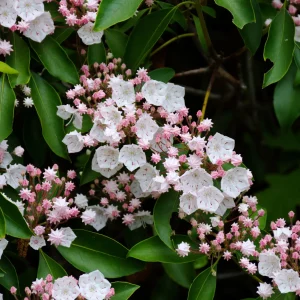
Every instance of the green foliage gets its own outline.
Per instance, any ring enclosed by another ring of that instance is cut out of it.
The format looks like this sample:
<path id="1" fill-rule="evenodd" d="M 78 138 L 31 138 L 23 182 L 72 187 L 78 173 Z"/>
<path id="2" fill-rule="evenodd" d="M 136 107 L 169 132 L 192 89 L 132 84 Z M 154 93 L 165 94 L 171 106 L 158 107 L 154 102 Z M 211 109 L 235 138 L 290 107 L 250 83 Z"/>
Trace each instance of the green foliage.
<path id="1" fill-rule="evenodd" d="M 92 161 L 94 154 L 94 152 L 93 151 L 90 155 L 88 160 L 84 167 L 83 172 L 80 178 L 80 185 L 83 185 L 89 183 L 93 181 L 101 175 L 99 173 L 92 170 L 91 167 Z"/>
<path id="2" fill-rule="evenodd" d="M 173 69 L 169 68 L 160 68 L 155 70 L 154 70 L 150 72 L 148 74 L 151 79 L 159 81 L 166 83 L 167 83 L 174 77 L 175 73 L 175 72 Z"/>
<path id="3" fill-rule="evenodd" d="M 84 230 L 73 230 L 77 237 L 70 248 L 59 246 L 58 250 L 65 259 L 76 268 L 84 272 L 90 272 L 98 269 L 108 278 L 117 278 L 133 274 L 143 269 L 144 265 L 143 263 L 130 258 L 126 258 L 128 251 L 125 247 L 116 241 L 106 236 L 88 231 Z"/>
<path id="4" fill-rule="evenodd" d="M 1 257 L 0 264 L 0 273 L 1 271 L 4 275 L 2 278 L 0 275 L 0 285 L 1 285 L 8 290 L 13 286 L 17 288 L 18 291 L 19 287 L 19 282 L 17 273 L 15 268 L 11 261 L 4 255 Z"/>
<path id="5" fill-rule="evenodd" d="M 10 75 L 14 74 L 18 74 L 18 71 L 12 68 L 7 64 L 3 62 L 0 62 L 0 72 L 7 74 L 11 74 Z"/>
<path id="6" fill-rule="evenodd" d="M 1 208 L 0 209 L 0 239 L 4 238 L 6 233 L 6 228 L 5 217 L 3 212 Z"/>
<path id="7" fill-rule="evenodd" d="M 95 31 L 100 31 L 108 28 L 113 25 L 126 20 L 130 18 L 134 15 L 140 4 L 143 0 L 129 0 L 125 1 L 121 0 L 102 0 L 97 15 L 94 28 Z"/>
<path id="8" fill-rule="evenodd" d="M 121 31 L 114 29 L 107 29 L 105 32 L 106 43 L 108 44 L 109 48 L 114 56 L 114 57 L 119 58 L 123 58 L 128 40 L 128 36 Z"/>
<path id="9" fill-rule="evenodd" d="M 129 299 L 136 290 L 140 288 L 138 287 L 140 286 L 126 282 L 118 282 L 118 281 L 112 283 L 112 286 L 115 290 L 115 295 L 110 299 L 115 300 L 125 300 Z"/>
<path id="10" fill-rule="evenodd" d="M 88 49 L 88 56 L 87 58 L 89 66 L 92 66 L 95 62 L 99 63 L 106 62 L 106 51 L 103 43 L 98 43 L 100 44 L 94 44 L 89 46 Z"/>

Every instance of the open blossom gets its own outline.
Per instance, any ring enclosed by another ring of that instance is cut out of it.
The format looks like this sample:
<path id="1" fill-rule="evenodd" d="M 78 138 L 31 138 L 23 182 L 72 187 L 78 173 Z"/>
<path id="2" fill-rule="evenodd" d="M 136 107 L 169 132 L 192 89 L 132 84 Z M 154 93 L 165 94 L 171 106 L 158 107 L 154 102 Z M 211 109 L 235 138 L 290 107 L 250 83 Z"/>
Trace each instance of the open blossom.
<path id="1" fill-rule="evenodd" d="M 136 125 L 135 125 L 137 129 L 136 133 L 137 137 L 146 141 L 151 141 L 153 138 L 159 127 L 155 121 L 153 120 L 151 116 L 146 113 L 144 113 L 139 119 L 136 123 Z"/>
<path id="2" fill-rule="evenodd" d="M 94 24 L 92 22 L 88 22 L 88 23 L 81 27 L 77 32 L 82 41 L 85 45 L 88 45 L 97 44 L 101 42 L 101 39 L 103 35 L 103 31 L 101 31 L 97 32 L 93 31 Z"/>
<path id="3" fill-rule="evenodd" d="M 82 194 L 77 194 L 75 198 L 75 204 L 76 204 L 78 208 L 84 208 L 88 206 L 88 201 L 87 197 Z"/>
<path id="4" fill-rule="evenodd" d="M 224 197 L 222 193 L 216 188 L 212 186 L 206 187 L 205 186 L 199 190 L 197 194 L 197 205 L 200 209 L 211 212 L 216 212 L 221 202 L 223 201 Z"/>
<path id="5" fill-rule="evenodd" d="M 0 24 L 5 27 L 11 28 L 15 23 L 16 22 L 17 14 L 16 10 L 14 8 L 15 1 L 6 0 L 4 1 L 2 0 L 0 6 Z"/>
<path id="6" fill-rule="evenodd" d="M 99 168 L 106 168 L 113 169 L 118 166 L 119 162 L 119 150 L 110 146 L 101 146 L 96 150 L 97 156 L 97 161 Z"/>
<path id="7" fill-rule="evenodd" d="M 188 256 L 188 255 L 190 251 L 190 245 L 188 243 L 184 242 L 180 243 L 177 247 L 176 251 L 180 257 L 183 257 Z"/>
<path id="8" fill-rule="evenodd" d="M 62 141 L 63 143 L 67 145 L 69 154 L 70 153 L 74 153 L 79 152 L 83 149 L 84 145 L 84 141 L 83 137 L 80 133 L 75 130 L 66 135 Z"/>
<path id="9" fill-rule="evenodd" d="M 129 171 L 132 171 L 145 164 L 146 162 L 146 158 L 145 154 L 141 148 L 142 147 L 140 147 L 136 145 L 133 144 L 129 145 L 124 145 L 120 151 L 119 158 L 119 162 L 124 163 L 124 164 Z"/>
<path id="10" fill-rule="evenodd" d="M 44 246 L 46 246 L 46 243 L 44 237 L 40 236 L 32 236 L 30 239 L 29 245 L 35 250 L 37 250 L 43 247 Z"/>
<path id="11" fill-rule="evenodd" d="M 281 270 L 280 260 L 278 256 L 273 252 L 271 251 L 266 252 L 260 253 L 259 258 L 258 270 L 261 275 L 271 277 L 269 278 L 273 278 L 275 274 Z"/>
<path id="12" fill-rule="evenodd" d="M 112 98 L 116 103 L 118 107 L 126 106 L 131 104 L 135 102 L 135 93 L 133 84 L 127 81 L 121 79 L 117 77 L 112 77 L 109 84 L 112 89 Z"/>
<path id="13" fill-rule="evenodd" d="M 72 277 L 65 276 L 61 278 L 59 278 L 54 282 L 52 291 L 52 295 L 55 300 L 67 300 L 76 299 L 80 293 L 80 290 L 77 284 L 77 280 L 76 279 Z"/>
<path id="14" fill-rule="evenodd" d="M 14 8 L 17 13 L 23 20 L 27 21 L 31 21 L 35 19 L 44 13 L 44 7 L 43 0 L 15 0 Z"/>
<path id="15" fill-rule="evenodd" d="M 66 247 L 70 247 L 72 242 L 75 240 L 76 236 L 72 230 L 70 230 L 72 229 L 68 227 L 66 228 L 62 228 L 54 230 L 51 230 L 51 232 L 49 235 L 48 241 L 52 244 L 58 246 L 60 245 Z"/>
<path id="16" fill-rule="evenodd" d="M 300 289 L 300 280 L 298 272 L 295 271 L 291 269 L 287 270 L 288 269 L 284 269 L 275 274 L 274 281 L 277 285 L 280 292 L 283 293 L 295 292 L 296 290 Z"/>
<path id="17" fill-rule="evenodd" d="M 188 215 L 192 214 L 193 213 L 199 208 L 197 204 L 197 195 L 192 192 L 188 192 L 190 193 L 185 193 L 180 196 L 180 208 Z"/>

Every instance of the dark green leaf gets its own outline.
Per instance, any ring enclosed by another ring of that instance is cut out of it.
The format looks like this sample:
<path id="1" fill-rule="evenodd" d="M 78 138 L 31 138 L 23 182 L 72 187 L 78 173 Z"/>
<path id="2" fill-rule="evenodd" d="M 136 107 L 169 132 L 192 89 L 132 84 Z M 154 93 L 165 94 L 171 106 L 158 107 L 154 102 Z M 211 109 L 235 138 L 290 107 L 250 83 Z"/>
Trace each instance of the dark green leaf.
<path id="1" fill-rule="evenodd" d="M 24 239 L 29 239 L 32 235 L 32 233 L 27 224 L 25 220 L 21 214 L 18 208 L 13 202 L 12 199 L 10 202 L 8 199 L 4 194 L 0 193 L 0 208 L 1 208 L 5 218 L 6 228 L 6 234 L 11 236 L 14 237 Z"/>
<path id="2" fill-rule="evenodd" d="M 147 262 L 152 262 L 175 263 L 185 263 L 193 261 L 198 259 L 203 255 L 191 253 L 185 257 L 179 257 L 175 250 L 172 250 L 163 243 L 158 236 L 154 236 L 143 241 L 139 243 L 132 247 L 129 251 L 128 256 Z M 178 235 L 173 237 L 174 245 L 175 243 L 175 248 L 183 241 L 192 244 L 188 237 L 182 235 Z"/>
<path id="3" fill-rule="evenodd" d="M 165 271 L 172 280 L 178 284 L 186 288 L 190 288 L 189 287 L 193 281 L 196 276 L 196 273 L 194 269 L 193 263 L 189 263 L 177 264 L 167 263 L 163 263 L 163 266 Z"/>
<path id="4" fill-rule="evenodd" d="M 60 44 L 66 40 L 75 30 L 71 27 L 67 27 L 63 28 L 56 28 L 54 34 L 52 35 L 52 39 L 53 38 Z"/>
<path id="5" fill-rule="evenodd" d="M 193 282 L 190 288 L 188 296 L 188 300 L 213 300 L 214 298 L 216 287 L 216 275 L 214 275 L 213 276 L 211 267 L 210 267 L 204 271 L 197 276 Z M 214 271 L 216 271 L 216 265 L 215 267 Z"/>
<path id="6" fill-rule="evenodd" d="M 7 78 L 7 75 L 3 74 L 0 80 L 1 85 L 0 94 L 0 141 L 1 141 L 8 137 L 12 130 L 14 111 L 15 95 L 13 90 L 11 87 Z"/>
<path id="7" fill-rule="evenodd" d="M 208 264 L 209 260 L 208 262 L 208 257 L 206 256 L 202 256 L 202 257 L 198 259 L 195 261 L 194 262 L 194 268 L 196 269 L 200 269 L 204 267 Z"/>
<path id="8" fill-rule="evenodd" d="M 92 165 L 92 161 L 94 154 L 94 152 L 93 151 L 90 155 L 89 159 L 85 166 L 82 174 L 80 178 L 80 185 L 83 185 L 89 183 L 93 181 L 97 178 L 101 176 L 101 174 L 92 170 L 91 165 Z"/>
<path id="9" fill-rule="evenodd" d="M 299 99 L 300 95 L 300 87 L 294 85 L 294 79 L 296 75 L 297 69 L 294 63 L 293 63 L 290 68 L 288 72 L 277 84 L 274 93 L 274 105 L 275 113 L 279 122 L 281 127 L 286 130 L 290 128 L 294 122 L 300 115 L 300 103 Z"/>
<path id="10" fill-rule="evenodd" d="M 115 295 L 109 299 L 113 300 L 126 300 L 130 298 L 131 296 L 139 287 L 138 285 L 133 284 L 126 282 L 114 282 L 113 281 L 112 286 L 115 290 Z"/>
<path id="11" fill-rule="evenodd" d="M 199 18 L 197 16 L 193 15 L 193 19 L 196 29 L 199 41 L 203 51 L 207 56 L 209 54 L 208 45 L 207 45 L 203 30 L 202 29 Z"/>
<path id="12" fill-rule="evenodd" d="M 130 258 L 126 258 L 128 251 L 129 250 L 116 241 L 106 236 L 88 231 L 84 230 L 73 230 L 77 237 L 70 248 L 59 246 L 58 250 L 64 258 L 76 268 L 84 272 L 90 272 L 98 269 L 108 278 L 116 278 L 133 274 L 144 269 L 144 264 L 136 260 Z"/>
<path id="13" fill-rule="evenodd" d="M 8 290 L 13 286 L 17 288 L 18 291 L 19 287 L 19 283 L 18 276 L 15 269 L 14 265 L 11 262 L 7 257 L 3 255 L 1 258 L 0 263 L 0 271 L 5 274 L 4 275 L 2 278 L 0 275 L 0 285 L 1 285 Z"/>
<path id="14" fill-rule="evenodd" d="M 57 41 L 50 36 L 48 36 L 40 43 L 34 42 L 30 40 L 30 45 L 34 50 L 45 67 L 51 75 L 63 81 L 68 82 L 74 84 L 78 84 L 79 80 L 76 68 L 72 61 L 70 59 L 67 54 Z"/>
<path id="15" fill-rule="evenodd" d="M 179 193 L 173 190 L 172 190 L 159 197 L 159 198 L 156 202 L 153 213 L 155 229 L 159 237 L 169 248 L 173 249 L 173 245 L 171 239 L 172 229 L 170 225 L 170 220 L 173 212 L 177 212 L 179 205 Z"/>
<path id="16" fill-rule="evenodd" d="M 100 64 L 101 62 L 106 63 L 106 51 L 104 46 L 103 43 L 99 43 L 99 44 L 90 45 L 88 48 L 88 62 L 89 66 L 91 66 L 96 62 Z"/>
<path id="17" fill-rule="evenodd" d="M 251 0 L 215 0 L 216 4 L 225 8 L 230 11 L 233 16 L 233 22 L 238 28 L 242 29 L 246 24 L 250 23 L 255 22 L 255 17 L 251 3 Z"/>
<path id="18" fill-rule="evenodd" d="M 119 27 L 118 28 L 119 31 L 125 32 L 132 28 L 144 14 L 148 11 L 149 11 L 149 8 L 148 8 L 138 11 L 137 15 L 134 16 L 125 22 Z"/>
<path id="19" fill-rule="evenodd" d="M 166 29 L 169 23 L 172 19 L 176 10 L 176 8 L 172 9 L 164 9 L 150 14 L 141 19 L 140 20 L 133 30 L 129 38 L 125 52 L 124 59 L 126 64 L 130 69 L 135 70 L 137 69 L 151 50 Z"/>
<path id="20" fill-rule="evenodd" d="M 97 31 L 105 30 L 113 25 L 126 20 L 132 17 L 135 13 L 142 1 L 143 0 L 102 0 L 100 4 L 95 22 L 94 30 Z"/>
<path id="21" fill-rule="evenodd" d="M 93 125 L 93 123 L 90 116 L 86 114 L 83 115 L 82 124 L 82 128 L 80 129 L 76 128 L 73 124 L 74 123 L 69 123 L 68 127 L 67 125 L 65 131 L 67 133 L 69 133 L 75 130 L 82 133 L 86 133 L 90 131 Z"/>
<path id="22" fill-rule="evenodd" d="M 128 36 L 122 32 L 118 30 L 114 29 L 107 29 L 105 32 L 105 34 L 106 42 L 115 58 L 123 58 L 125 50 L 128 40 Z"/>
<path id="23" fill-rule="evenodd" d="M 6 233 L 6 226 L 4 214 L 0 206 L 0 239 L 4 238 Z"/>
<path id="24" fill-rule="evenodd" d="M 46 254 L 40 249 L 39 252 L 39 264 L 37 274 L 37 278 L 43 278 L 45 279 L 48 274 L 51 274 L 54 279 L 56 279 L 60 277 L 63 277 L 68 275 L 66 271 L 64 270 L 62 266 Z"/>
<path id="25" fill-rule="evenodd" d="M 164 83 L 168 83 L 174 76 L 175 75 L 175 71 L 171 68 L 161 68 L 154 70 L 150 72 L 149 72 L 148 76 L 149 75 L 151 79 L 164 82 Z"/>
<path id="26" fill-rule="evenodd" d="M 59 96 L 51 85 L 49 84 L 38 75 L 34 73 L 32 73 L 30 84 L 32 94 L 32 98 L 41 123 L 42 128 L 43 136 L 45 140 L 53 152 L 57 155 L 66 159 L 69 159 L 65 144 L 61 143 L 65 135 L 64 128 L 64 123 L 62 119 L 56 115 L 57 111 L 57 106 L 61 105 L 61 101 Z"/>
<path id="27" fill-rule="evenodd" d="M 12 75 L 9 76 L 9 80 L 12 87 L 14 87 L 17 85 L 23 84 L 23 85 L 28 83 L 30 79 L 30 52 L 29 48 L 27 44 L 19 35 L 15 33 L 11 33 L 9 38 L 14 50 L 7 58 L 6 61 L 11 67 L 15 69 L 19 72 L 18 76 Z"/>
<path id="28" fill-rule="evenodd" d="M 284 6 L 271 23 L 269 31 L 268 38 L 265 45 L 264 52 L 264 59 L 270 59 L 274 64 L 272 68 L 264 75 L 264 79 L 263 88 L 282 79 L 287 72 L 291 64 L 293 58 L 293 54 L 295 45 L 294 42 L 295 26 L 293 20 L 285 8 Z"/>
<path id="29" fill-rule="evenodd" d="M 18 74 L 18 71 L 14 69 L 7 64 L 1 61 L 0 62 L 0 72 L 7 74 Z"/>
<path id="30" fill-rule="evenodd" d="M 206 6 L 202 6 L 202 11 L 207 14 L 214 18 L 216 18 L 216 13 L 215 9 L 214 9 L 211 7 Z"/>

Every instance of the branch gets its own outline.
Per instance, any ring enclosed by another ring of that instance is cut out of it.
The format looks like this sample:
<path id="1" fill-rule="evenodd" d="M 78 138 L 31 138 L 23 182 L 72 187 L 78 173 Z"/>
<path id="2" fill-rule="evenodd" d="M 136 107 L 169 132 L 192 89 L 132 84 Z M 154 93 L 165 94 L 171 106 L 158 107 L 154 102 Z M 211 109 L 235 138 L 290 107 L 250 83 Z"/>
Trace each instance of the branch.
<path id="1" fill-rule="evenodd" d="M 210 67 L 206 67 L 206 68 L 193 69 L 193 70 L 186 71 L 179 73 L 175 74 L 175 77 L 189 76 L 192 75 L 200 74 L 204 74 L 209 72 L 211 68 Z"/>

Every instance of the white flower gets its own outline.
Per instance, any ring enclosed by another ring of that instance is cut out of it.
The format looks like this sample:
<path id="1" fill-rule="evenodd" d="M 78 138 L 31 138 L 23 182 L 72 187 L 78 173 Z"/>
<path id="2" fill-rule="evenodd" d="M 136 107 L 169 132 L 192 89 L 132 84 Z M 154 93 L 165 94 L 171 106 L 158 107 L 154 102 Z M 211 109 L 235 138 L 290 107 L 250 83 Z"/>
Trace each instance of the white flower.
<path id="1" fill-rule="evenodd" d="M 160 142 L 158 144 L 156 141 L 156 136 L 159 135 L 161 136 L 162 135 L 163 131 L 163 128 L 159 127 L 153 138 L 150 142 L 150 148 L 154 151 L 159 152 L 157 153 L 164 152 L 168 152 L 169 148 L 173 143 L 173 138 L 171 137 L 170 141 L 162 137 L 160 138 Z"/>
<path id="2" fill-rule="evenodd" d="M 219 133 L 216 133 L 208 142 L 206 147 L 206 151 L 209 158 L 211 162 L 215 164 L 219 159 L 223 161 L 230 159 L 232 155 L 235 144 L 235 141 L 232 139 Z"/>
<path id="3" fill-rule="evenodd" d="M 101 121 L 104 124 L 110 125 L 110 127 L 115 127 L 120 123 L 122 119 L 122 115 L 120 111 L 114 106 L 107 106 L 109 107 L 104 106 L 106 107 L 101 107 L 100 111 L 103 118 Z"/>
<path id="4" fill-rule="evenodd" d="M 128 226 L 130 230 L 134 230 L 142 226 L 145 227 L 146 225 L 147 224 L 152 225 L 153 223 L 153 217 L 150 212 L 151 211 L 140 211 L 134 214 L 133 215 L 134 221 L 133 223 L 128 225 Z"/>
<path id="5" fill-rule="evenodd" d="M 0 149 L 0 152 L 4 153 L 2 154 L 3 156 L 1 161 L 0 159 L 0 168 L 5 168 L 11 163 L 13 159 L 9 152 L 5 151 L 2 152 Z"/>
<path id="6" fill-rule="evenodd" d="M 63 143 L 67 145 L 68 151 L 70 153 L 74 153 L 79 152 L 83 149 L 84 145 L 84 141 L 83 137 L 80 133 L 75 130 L 66 135 L 62 141 Z"/>
<path id="7" fill-rule="evenodd" d="M 263 276 L 267 276 L 271 278 L 273 278 L 275 273 L 279 272 L 281 270 L 281 266 L 279 257 L 273 252 L 271 251 L 267 251 L 269 252 L 260 253 L 259 258 L 258 269 L 259 273 Z"/>
<path id="8" fill-rule="evenodd" d="M 53 298 L 56 300 L 73 300 L 77 298 L 79 296 L 80 292 L 79 288 L 77 284 L 77 280 L 73 277 L 64 276 L 64 277 L 56 279 L 53 285 L 52 294 Z"/>
<path id="9" fill-rule="evenodd" d="M 255 251 L 255 246 L 253 242 L 248 239 L 247 241 L 243 241 L 241 247 L 241 252 L 244 254 L 242 255 L 248 256 L 253 255 Z"/>
<path id="10" fill-rule="evenodd" d="M 8 148 L 9 147 L 8 142 L 7 140 L 4 140 L 0 142 L 0 150 L 6 151 Z"/>
<path id="11" fill-rule="evenodd" d="M 250 187 L 247 174 L 247 170 L 244 168 L 240 167 L 236 167 L 231 169 L 226 172 L 225 176 L 222 177 L 221 184 L 221 188 L 224 193 L 229 196 L 235 198 L 240 195 L 241 192 L 246 191 Z"/>
<path id="12" fill-rule="evenodd" d="M 179 244 L 178 245 L 176 251 L 180 257 L 183 257 L 188 256 L 188 255 L 190 251 L 190 245 L 188 243 L 184 242 L 183 242 Z"/>
<path id="13" fill-rule="evenodd" d="M 107 294 L 109 293 L 111 286 L 110 282 L 104 278 L 103 274 L 98 270 L 96 270 L 90 273 L 81 275 L 79 278 L 79 283 L 80 291 L 81 295 L 87 299 L 92 300 L 104 300 Z"/>
<path id="14" fill-rule="evenodd" d="M 62 242 L 61 241 L 61 246 L 68 247 L 70 247 L 72 243 L 76 238 L 76 236 L 72 229 L 69 227 L 65 227 L 67 228 L 62 228 L 60 229 L 62 232 L 64 236 Z"/>
<path id="15" fill-rule="evenodd" d="M 85 208 L 88 204 L 88 200 L 87 197 L 82 194 L 77 194 L 75 198 L 74 197 L 75 203 L 77 206 L 77 207 L 81 209 L 81 208 Z"/>
<path id="16" fill-rule="evenodd" d="M 65 120 L 69 119 L 76 111 L 76 109 L 72 107 L 68 104 L 67 105 L 63 105 L 57 106 L 57 115 L 61 118 Z"/>
<path id="17" fill-rule="evenodd" d="M 86 225 L 90 224 L 94 222 L 95 222 L 96 216 L 96 212 L 90 209 L 88 209 L 84 211 L 81 216 L 82 222 Z"/>
<path id="18" fill-rule="evenodd" d="M 146 82 L 142 88 L 142 94 L 147 101 L 147 102 L 156 106 L 161 106 L 165 100 L 167 92 L 167 86 L 165 83 L 154 80 L 150 80 Z"/>
<path id="19" fill-rule="evenodd" d="M 24 32 L 24 36 L 25 36 L 37 42 L 42 42 L 47 35 L 51 34 L 55 30 L 54 23 L 51 16 L 49 12 L 47 11 L 29 23 L 29 28 Z M 32 0 L 27 0 L 30 1 Z"/>
<path id="20" fill-rule="evenodd" d="M 7 184 L 16 189 L 20 184 L 19 185 L 19 181 L 23 179 L 23 175 L 25 174 L 26 170 L 26 169 L 23 165 L 17 164 L 13 164 L 15 165 L 10 165 L 8 169 L 7 167 L 6 173 L 3 175 L 7 178 L 6 179 Z"/>
<path id="21" fill-rule="evenodd" d="M 150 188 L 150 189 L 152 192 L 156 192 L 160 194 L 163 193 L 167 192 L 170 186 L 167 181 L 165 177 L 161 175 L 159 175 L 154 178 L 153 177 L 153 182 Z"/>
<path id="22" fill-rule="evenodd" d="M 89 134 L 90 134 L 91 137 L 102 143 L 104 143 L 106 140 L 104 133 L 106 126 L 101 124 L 94 124 Z"/>
<path id="23" fill-rule="evenodd" d="M 0 239 L 0 259 L 1 259 L 3 252 L 7 246 L 8 245 L 8 241 L 5 239 Z"/>
<path id="24" fill-rule="evenodd" d="M 199 169 L 195 169 L 185 172 L 180 178 L 180 187 L 183 191 L 185 193 L 192 191 L 197 193 L 202 187 L 207 186 L 211 186 L 213 185 L 213 181 L 211 177 L 204 169 L 200 168 Z"/>
<path id="25" fill-rule="evenodd" d="M 33 20 L 40 16 L 44 13 L 44 7 L 43 0 L 15 0 L 14 8 L 19 16 L 24 20 L 28 22 Z"/>
<path id="26" fill-rule="evenodd" d="M 0 189 L 4 189 L 2 188 L 7 184 L 6 181 L 6 177 L 4 175 L 0 175 Z"/>
<path id="27" fill-rule="evenodd" d="M 283 293 L 295 292 L 296 290 L 300 289 L 300 280 L 298 272 L 295 271 L 291 269 L 284 269 L 275 274 L 274 280 L 277 285 L 280 292 Z"/>
<path id="28" fill-rule="evenodd" d="M 197 194 L 197 205 L 199 209 L 210 212 L 216 212 L 221 202 L 223 201 L 224 197 L 220 190 L 213 186 L 205 186 L 201 188 L 201 189 Z"/>
<path id="29" fill-rule="evenodd" d="M 142 166 L 146 163 L 146 156 L 141 147 L 134 144 L 130 144 L 132 145 L 124 145 L 120 151 L 119 158 L 119 162 L 124 164 L 129 171 L 132 171 Z"/>
<path id="30" fill-rule="evenodd" d="M 21 157 L 23 156 L 25 150 L 21 146 L 17 146 L 14 150 L 13 152 L 16 156 Z"/>
<path id="31" fill-rule="evenodd" d="M 188 146 L 190 150 L 195 151 L 202 151 L 206 144 L 206 141 L 204 137 L 195 137 L 190 141 L 188 142 Z"/>
<path id="32" fill-rule="evenodd" d="M 101 39 L 103 35 L 103 31 L 96 32 L 92 30 L 94 25 L 92 22 L 88 22 L 88 23 L 81 27 L 77 32 L 82 41 L 85 45 L 89 45 L 101 43 Z"/>
<path id="33" fill-rule="evenodd" d="M 258 288 L 257 292 L 262 299 L 266 299 L 270 297 L 271 297 L 271 296 L 274 292 L 271 285 L 267 283 L 264 283 L 260 282 L 260 284 Z"/>
<path id="34" fill-rule="evenodd" d="M 148 163 L 147 163 L 141 167 L 135 174 L 135 179 L 138 181 L 141 188 L 143 192 L 145 192 L 149 191 L 149 189 L 152 183 L 153 183 L 153 179 L 158 175 L 158 171 L 153 166 Z"/>
<path id="35" fill-rule="evenodd" d="M 38 250 L 43 247 L 47 245 L 46 244 L 45 240 L 43 236 L 32 236 L 30 239 L 29 245 L 35 250 Z"/>
<path id="36" fill-rule="evenodd" d="M 153 138 L 159 127 L 149 114 L 145 113 L 140 116 L 138 121 L 136 122 L 135 126 L 137 129 L 136 133 L 137 137 L 145 141 L 151 141 Z"/>
<path id="37" fill-rule="evenodd" d="M 118 161 L 119 155 L 119 150 L 110 146 L 101 146 L 96 150 L 97 160 L 97 161 L 99 168 L 106 168 L 113 169 L 117 167 L 119 163 Z"/>
<path id="38" fill-rule="evenodd" d="M 124 80 L 117 77 L 112 77 L 110 80 L 109 86 L 112 90 L 112 98 L 116 103 L 118 107 L 126 106 L 131 104 L 135 102 L 135 94 L 134 87 L 132 83 Z"/>
<path id="39" fill-rule="evenodd" d="M 137 180 L 133 180 L 130 186 L 131 191 L 133 195 L 137 198 L 144 198 L 149 196 L 150 194 L 150 192 L 143 192 L 138 181 Z"/>
<path id="40" fill-rule="evenodd" d="M 225 197 L 223 201 L 220 204 L 216 212 L 214 212 L 218 215 L 223 216 L 225 213 L 227 209 L 235 207 L 235 203 L 233 199 L 234 198 L 229 197 Z"/>
<path id="41" fill-rule="evenodd" d="M 167 93 L 164 101 L 162 105 L 169 113 L 173 112 L 185 107 L 185 103 L 184 99 L 185 91 L 184 87 L 179 86 L 172 83 L 168 83 L 167 86 Z"/>
<path id="42" fill-rule="evenodd" d="M 35 105 L 34 104 L 34 103 L 32 98 L 30 97 L 26 97 L 23 101 L 23 105 L 27 108 L 29 108 Z"/>
<path id="43" fill-rule="evenodd" d="M 291 237 L 292 233 L 292 231 L 287 227 L 283 227 L 285 228 L 278 228 L 275 230 L 273 230 L 274 238 L 277 240 L 286 240 Z"/>
<path id="44" fill-rule="evenodd" d="M 1 0 L 0 3 L 0 23 L 2 26 L 10 28 L 11 27 L 15 24 L 17 16 L 17 13 L 14 8 L 14 1 L 8 0 Z"/>
<path id="45" fill-rule="evenodd" d="M 198 209 L 197 202 L 197 197 L 194 193 L 190 192 L 186 193 L 185 193 L 180 196 L 180 207 L 183 211 L 185 213 L 188 215 L 192 214 L 193 213 Z"/>
<path id="46" fill-rule="evenodd" d="M 99 206 L 100 205 L 96 205 L 94 206 L 88 206 L 87 209 L 89 209 L 95 212 L 96 214 L 94 222 L 90 223 L 89 225 L 90 225 L 96 229 L 98 231 L 105 227 L 108 219 L 105 209 Z"/>

